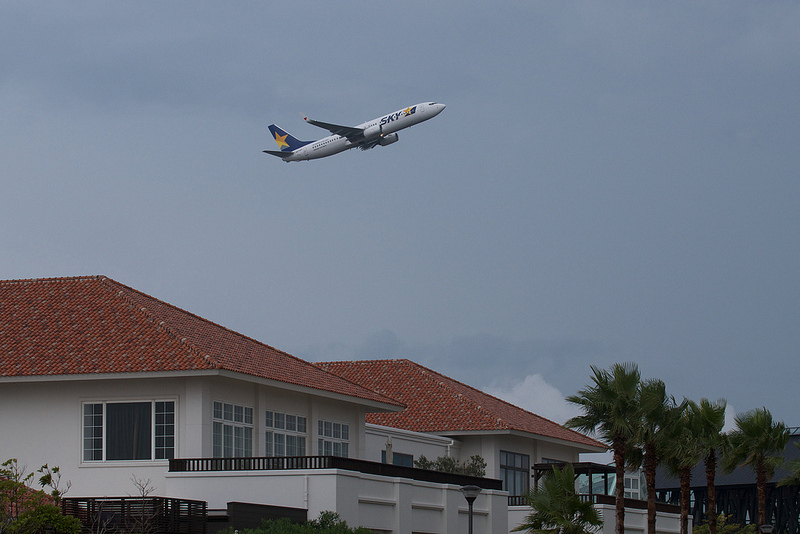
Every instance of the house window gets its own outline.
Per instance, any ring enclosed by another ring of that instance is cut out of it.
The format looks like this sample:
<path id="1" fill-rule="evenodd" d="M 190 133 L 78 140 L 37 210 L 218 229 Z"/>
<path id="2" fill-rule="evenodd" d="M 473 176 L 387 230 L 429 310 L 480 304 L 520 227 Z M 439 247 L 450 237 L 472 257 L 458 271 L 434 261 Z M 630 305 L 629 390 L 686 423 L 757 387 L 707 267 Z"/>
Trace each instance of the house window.
<path id="1" fill-rule="evenodd" d="M 330 456 L 349 457 L 349 425 L 325 420 L 318 420 L 318 454 L 325 456 Z"/>
<path id="2" fill-rule="evenodd" d="M 112 403 L 108 402 L 88 403 L 83 404 L 83 460 L 87 462 L 98 461 L 161 460 L 174 457 L 175 437 L 175 401 L 140 402 Z"/>
<path id="3" fill-rule="evenodd" d="M 626 476 L 624 479 L 624 489 L 625 487 L 624 496 L 627 498 L 640 499 L 639 484 L 639 480 L 633 476 Z"/>
<path id="4" fill-rule="evenodd" d="M 213 405 L 213 445 L 212 450 L 214 458 L 228 458 L 251 457 L 253 449 L 253 409 L 249 407 L 215 401 Z"/>
<path id="5" fill-rule="evenodd" d="M 520 454 L 500 450 L 500 472 L 503 483 L 503 490 L 508 491 L 510 496 L 518 496 L 526 494 L 529 490 L 530 468 L 530 459 L 528 455 Z"/>
<path id="6" fill-rule="evenodd" d="M 265 456 L 306 456 L 306 449 L 307 417 L 270 411 L 265 412 Z"/>

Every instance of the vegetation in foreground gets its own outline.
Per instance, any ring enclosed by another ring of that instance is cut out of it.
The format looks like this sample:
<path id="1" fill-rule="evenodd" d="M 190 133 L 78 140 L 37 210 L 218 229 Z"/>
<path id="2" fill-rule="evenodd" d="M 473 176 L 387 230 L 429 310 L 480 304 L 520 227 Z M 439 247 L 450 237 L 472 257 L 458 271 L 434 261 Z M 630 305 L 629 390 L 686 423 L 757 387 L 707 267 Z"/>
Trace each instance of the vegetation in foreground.
<path id="1" fill-rule="evenodd" d="M 599 527 L 604 523 L 591 502 L 580 498 L 575 489 L 575 478 L 574 469 L 571 464 L 567 464 L 562 471 L 556 467 L 546 476 L 541 486 L 528 494 L 526 498 L 533 511 L 528 515 L 523 523 L 514 529 L 514 531 L 526 531 L 536 534 L 593 534 L 599 531 Z"/>
<path id="2" fill-rule="evenodd" d="M 259 528 L 251 529 L 247 529 L 236 531 L 240 534 L 371 534 L 371 530 L 361 527 L 351 528 L 341 518 L 337 513 L 330 511 L 322 511 L 318 518 L 306 523 L 292 523 L 289 519 L 285 518 L 277 520 L 264 520 Z M 229 529 L 228 533 L 233 534 L 235 530 Z"/>
<path id="3" fill-rule="evenodd" d="M 751 524 L 744 525 L 728 522 L 728 518 L 725 514 L 721 514 L 717 518 L 716 522 L 717 534 L 758 534 L 758 530 L 755 525 Z M 709 524 L 708 522 L 698 525 L 693 528 L 693 534 L 709 534 L 710 530 Z"/>
<path id="4" fill-rule="evenodd" d="M 59 467 L 50 468 L 46 464 L 37 471 L 40 475 L 38 482 L 43 489 L 35 490 L 30 485 L 35 475 L 33 472 L 26 474 L 24 467 L 20 467 L 16 459 L 10 459 L 0 465 L 0 534 L 37 534 L 41 533 L 56 534 L 78 534 L 82 528 L 79 519 L 63 515 L 58 505 L 62 496 L 66 490 L 59 489 L 60 476 Z M 46 487 L 52 490 L 49 495 L 42 490 Z"/>

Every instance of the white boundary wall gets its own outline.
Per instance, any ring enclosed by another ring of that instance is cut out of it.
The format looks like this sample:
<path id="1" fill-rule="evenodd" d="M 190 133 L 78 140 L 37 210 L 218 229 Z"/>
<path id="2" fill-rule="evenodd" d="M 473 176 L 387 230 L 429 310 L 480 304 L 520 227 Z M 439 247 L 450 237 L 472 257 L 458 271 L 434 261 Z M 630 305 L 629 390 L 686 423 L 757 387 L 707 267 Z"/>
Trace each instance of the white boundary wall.
<path id="1" fill-rule="evenodd" d="M 303 508 L 307 508 L 309 519 L 314 519 L 324 510 L 336 511 L 350 526 L 364 526 L 376 532 L 396 534 L 462 534 L 468 530 L 468 506 L 459 486 L 372 475 L 338 469 L 314 470 L 172 473 L 167 474 L 165 493 L 173 497 L 208 501 L 209 509 L 224 509 L 229 501 Z M 485 489 L 475 501 L 473 514 L 474 532 L 489 534 L 506 534 L 509 529 L 508 519 L 507 492 Z"/>
<path id="2" fill-rule="evenodd" d="M 626 508 L 625 513 L 625 534 L 643 534 L 647 532 L 647 510 L 642 509 Z M 656 523 L 656 534 L 680 534 L 680 514 L 657 512 Z M 605 521 L 600 534 L 615 534 L 615 509 L 614 505 L 594 504 Z M 530 512 L 531 508 L 524 506 L 514 506 L 508 508 L 508 525 L 509 531 L 522 523 Z M 692 533 L 692 521 L 689 517 L 689 533 Z"/>

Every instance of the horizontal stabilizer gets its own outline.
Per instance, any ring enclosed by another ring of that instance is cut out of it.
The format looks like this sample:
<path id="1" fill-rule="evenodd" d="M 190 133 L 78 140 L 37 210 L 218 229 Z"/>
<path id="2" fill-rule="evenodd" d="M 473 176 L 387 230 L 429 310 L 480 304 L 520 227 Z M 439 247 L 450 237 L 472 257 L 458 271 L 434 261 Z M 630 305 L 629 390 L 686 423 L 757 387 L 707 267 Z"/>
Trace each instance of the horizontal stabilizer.
<path id="1" fill-rule="evenodd" d="M 272 155 L 284 158 L 288 157 L 294 154 L 292 151 L 279 151 L 263 150 L 263 152 Z"/>

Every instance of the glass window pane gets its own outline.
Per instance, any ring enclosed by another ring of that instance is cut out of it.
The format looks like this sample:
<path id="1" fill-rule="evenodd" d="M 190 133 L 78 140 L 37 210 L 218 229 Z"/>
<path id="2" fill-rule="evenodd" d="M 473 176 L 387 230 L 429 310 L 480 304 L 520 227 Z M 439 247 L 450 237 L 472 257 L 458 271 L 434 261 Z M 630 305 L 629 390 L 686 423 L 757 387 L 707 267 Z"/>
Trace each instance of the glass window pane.
<path id="1" fill-rule="evenodd" d="M 152 404 L 148 402 L 141 403 L 112 403 L 107 405 L 106 426 L 106 460 L 152 460 L 152 443 L 151 439 L 152 427 Z"/>

